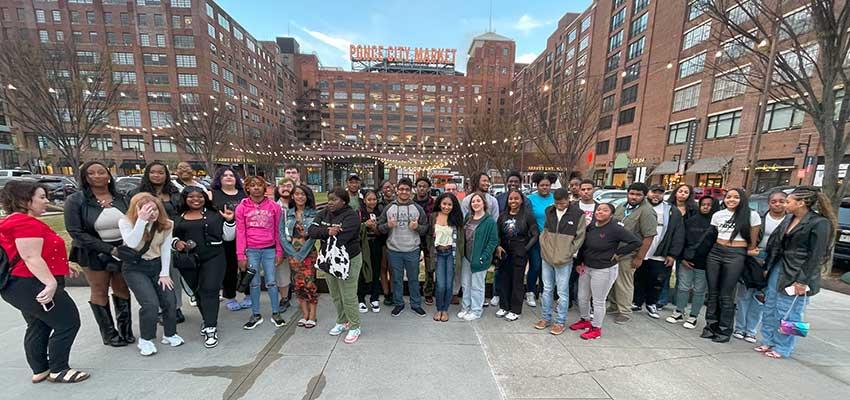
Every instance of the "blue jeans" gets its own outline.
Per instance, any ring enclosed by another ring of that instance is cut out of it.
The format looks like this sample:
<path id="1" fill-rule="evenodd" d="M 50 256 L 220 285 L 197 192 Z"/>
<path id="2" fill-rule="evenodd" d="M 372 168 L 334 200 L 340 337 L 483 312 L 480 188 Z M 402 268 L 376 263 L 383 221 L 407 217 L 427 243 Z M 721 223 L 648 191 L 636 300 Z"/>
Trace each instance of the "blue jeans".
<path id="1" fill-rule="evenodd" d="M 392 270 L 393 301 L 395 306 L 404 306 L 404 301 L 403 294 L 404 290 L 403 281 L 405 273 L 407 274 L 407 280 L 411 306 L 416 308 L 421 307 L 421 299 L 419 279 L 419 258 L 420 250 L 418 249 L 408 252 L 399 252 L 388 249 L 388 261 Z"/>
<path id="2" fill-rule="evenodd" d="M 529 249 L 528 255 L 529 261 L 528 271 L 526 277 L 526 293 L 530 292 L 537 294 L 538 292 L 538 281 L 541 275 L 542 263 L 541 251 L 540 250 L 539 243 L 537 243 Z"/>
<path id="3" fill-rule="evenodd" d="M 483 305 L 485 294 L 485 281 L 487 270 L 472 273 L 470 262 L 464 257 L 462 265 L 462 274 L 461 279 L 463 290 L 463 296 L 461 304 L 461 310 L 470 312 L 477 317 L 481 317 L 483 310 Z"/>
<path id="4" fill-rule="evenodd" d="M 763 304 L 758 301 L 755 296 L 763 291 L 759 289 L 749 289 L 744 286 L 739 284 L 737 298 L 736 302 L 737 308 L 734 331 L 749 336 L 755 337 L 758 330 L 758 326 L 761 321 L 762 317 Z"/>
<path id="5" fill-rule="evenodd" d="M 542 310 L 541 319 L 548 321 L 552 321 L 552 304 L 554 300 L 554 292 L 556 286 L 558 291 L 559 300 L 557 308 L 557 313 L 554 323 L 564 325 L 567 317 L 569 298 L 569 280 L 572 267 L 572 263 L 568 263 L 560 266 L 552 266 L 543 259 L 542 264 L 543 291 L 541 296 L 542 306 Z"/>
<path id="6" fill-rule="evenodd" d="M 702 308 L 705 303 L 705 296 L 707 287 L 706 274 L 705 270 L 694 268 L 689 268 L 679 263 L 677 270 L 677 294 L 675 298 L 676 310 L 684 314 L 687 306 L 691 291 L 693 291 L 693 296 L 690 311 L 690 316 L 694 317 L 698 317 Z"/>
<path id="7" fill-rule="evenodd" d="M 784 291 L 785 288 L 778 288 L 778 279 L 781 266 L 775 264 L 770 272 L 763 311 L 763 318 L 761 331 L 763 344 L 771 347 L 775 351 L 784 357 L 789 357 L 794 351 L 798 337 L 786 335 L 779 332 L 780 321 L 788 312 L 787 321 L 801 322 L 808 300 L 807 296 L 801 296 L 794 301 L 795 297 L 787 295 Z"/>
<path id="8" fill-rule="evenodd" d="M 435 299 L 437 311 L 447 311 L 451 303 L 451 299 L 453 291 L 453 282 L 455 266 L 455 259 L 453 250 L 444 252 L 436 251 L 435 263 L 436 271 L 436 284 Z"/>
<path id="9" fill-rule="evenodd" d="M 253 270 L 256 274 L 252 280 L 250 294 L 252 302 L 252 311 L 254 315 L 260 315 L 260 297 L 261 293 L 260 286 L 261 282 L 260 271 L 265 275 L 265 282 L 273 313 L 279 312 L 279 294 L 276 282 L 276 268 L 275 264 L 276 252 L 275 248 L 257 249 L 252 249 L 248 248 L 246 252 L 249 269 Z"/>

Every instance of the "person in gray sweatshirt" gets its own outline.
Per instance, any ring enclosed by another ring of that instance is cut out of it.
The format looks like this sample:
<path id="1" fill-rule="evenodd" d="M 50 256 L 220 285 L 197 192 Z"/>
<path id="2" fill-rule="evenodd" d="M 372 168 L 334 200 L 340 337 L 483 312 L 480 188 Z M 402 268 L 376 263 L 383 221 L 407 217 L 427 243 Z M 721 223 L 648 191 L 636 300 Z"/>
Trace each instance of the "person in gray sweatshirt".
<path id="1" fill-rule="evenodd" d="M 428 232 L 428 219 L 424 209 L 413 201 L 412 196 L 413 184 L 410 179 L 404 178 L 398 182 L 396 200 L 386 206 L 378 222 L 378 228 L 381 233 L 388 234 L 387 244 L 388 254 L 388 261 L 392 270 L 393 299 L 395 307 L 392 311 L 393 318 L 400 315 L 405 308 L 403 296 L 403 280 L 405 272 L 407 273 L 411 309 L 420 317 L 427 315 L 421 307 L 421 300 L 419 279 L 420 237 Z"/>

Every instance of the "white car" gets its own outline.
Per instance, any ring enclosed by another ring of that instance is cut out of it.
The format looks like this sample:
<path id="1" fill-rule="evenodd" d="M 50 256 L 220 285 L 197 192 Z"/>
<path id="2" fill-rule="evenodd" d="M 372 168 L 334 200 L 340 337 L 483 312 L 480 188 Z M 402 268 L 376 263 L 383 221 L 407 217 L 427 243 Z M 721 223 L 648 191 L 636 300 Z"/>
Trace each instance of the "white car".
<path id="1" fill-rule="evenodd" d="M 19 169 L 3 169 L 1 170 L 0 171 L 0 177 L 13 177 L 33 175 L 31 171 Z"/>
<path id="2" fill-rule="evenodd" d="M 506 188 L 504 184 L 495 184 L 491 186 L 490 190 L 490 194 L 494 196 L 501 194 L 506 192 Z"/>
<path id="3" fill-rule="evenodd" d="M 626 198 L 628 193 L 626 190 L 599 190 L 594 193 L 593 198 L 596 202 L 605 203 L 609 203 L 614 200 L 622 198 Z"/>

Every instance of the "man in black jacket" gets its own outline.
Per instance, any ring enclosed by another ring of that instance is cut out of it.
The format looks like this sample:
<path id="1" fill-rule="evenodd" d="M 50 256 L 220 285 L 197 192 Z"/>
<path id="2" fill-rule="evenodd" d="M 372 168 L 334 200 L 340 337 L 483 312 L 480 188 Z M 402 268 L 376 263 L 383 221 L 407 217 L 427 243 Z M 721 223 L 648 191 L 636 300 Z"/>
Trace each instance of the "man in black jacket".
<path id="1" fill-rule="evenodd" d="M 658 295 L 676 260 L 681 254 L 684 244 L 683 217 L 676 207 L 663 201 L 664 188 L 659 185 L 652 185 L 647 197 L 650 204 L 654 209 L 657 217 L 657 234 L 654 238 L 643 264 L 635 273 L 635 285 L 633 311 L 637 311 L 645 304 L 649 317 L 656 319 L 660 318 L 657 308 Z"/>

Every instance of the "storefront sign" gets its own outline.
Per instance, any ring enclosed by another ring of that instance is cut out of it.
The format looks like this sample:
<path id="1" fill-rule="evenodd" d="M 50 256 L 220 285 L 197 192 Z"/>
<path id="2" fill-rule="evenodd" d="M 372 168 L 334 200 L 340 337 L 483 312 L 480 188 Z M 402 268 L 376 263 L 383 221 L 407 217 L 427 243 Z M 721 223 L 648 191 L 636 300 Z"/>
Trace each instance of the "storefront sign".
<path id="1" fill-rule="evenodd" d="M 354 62 L 359 61 L 382 62 L 380 61 L 421 64 L 437 64 L 454 65 L 457 50 L 448 48 L 415 48 L 407 46 L 353 45 L 350 45 L 350 59 Z"/>

